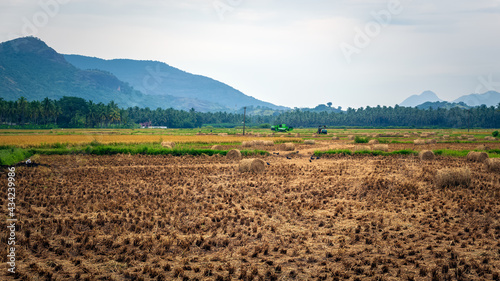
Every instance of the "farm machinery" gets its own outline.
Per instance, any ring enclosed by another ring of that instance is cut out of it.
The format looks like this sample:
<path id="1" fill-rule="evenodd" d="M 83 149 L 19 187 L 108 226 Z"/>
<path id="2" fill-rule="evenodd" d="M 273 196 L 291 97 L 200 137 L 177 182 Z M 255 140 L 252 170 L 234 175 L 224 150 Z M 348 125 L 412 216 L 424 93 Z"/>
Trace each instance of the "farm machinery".
<path id="1" fill-rule="evenodd" d="M 293 127 L 290 127 L 285 124 L 281 124 L 279 125 L 271 126 L 271 130 L 273 131 L 280 132 L 288 132 L 293 130 Z"/>
<path id="2" fill-rule="evenodd" d="M 327 131 L 326 126 L 318 126 L 317 134 L 327 134 Z"/>

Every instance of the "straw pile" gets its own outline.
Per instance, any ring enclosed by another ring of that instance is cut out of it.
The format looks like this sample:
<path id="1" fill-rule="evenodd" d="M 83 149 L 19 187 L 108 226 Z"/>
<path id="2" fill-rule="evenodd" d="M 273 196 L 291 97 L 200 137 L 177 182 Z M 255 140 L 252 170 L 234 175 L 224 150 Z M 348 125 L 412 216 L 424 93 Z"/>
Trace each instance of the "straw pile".
<path id="1" fill-rule="evenodd" d="M 427 142 L 425 140 L 421 139 L 416 139 L 415 141 L 414 139 L 414 144 L 417 145 L 423 145 Z"/>
<path id="2" fill-rule="evenodd" d="M 235 149 L 232 150 L 231 150 L 226 154 L 226 158 L 230 160 L 240 160 L 242 157 L 241 152 L 239 150 Z"/>
<path id="3" fill-rule="evenodd" d="M 487 146 L 483 144 L 484 145 L 480 145 L 476 147 L 476 150 L 488 150 L 491 148 Z"/>
<path id="4" fill-rule="evenodd" d="M 315 144 L 315 140 L 304 140 L 304 144 L 309 145 L 314 145 Z"/>
<path id="5" fill-rule="evenodd" d="M 295 145 L 292 143 L 284 143 L 280 145 L 280 150 L 283 151 L 291 151 L 295 150 Z"/>
<path id="6" fill-rule="evenodd" d="M 173 142 L 163 142 L 161 143 L 162 147 L 167 148 L 174 148 L 176 144 Z"/>
<path id="7" fill-rule="evenodd" d="M 214 145 L 210 148 L 213 150 L 223 150 L 223 147 L 220 145 Z"/>
<path id="8" fill-rule="evenodd" d="M 467 168 L 452 168 L 450 169 L 443 169 L 438 171 L 435 178 L 435 182 L 436 186 L 441 188 L 448 187 L 459 186 L 468 187 L 471 182 L 471 171 Z"/>
<path id="9" fill-rule="evenodd" d="M 239 166 L 239 172 L 244 173 L 244 172 L 261 173 L 265 170 L 265 165 L 266 163 L 261 159 L 245 159 L 240 161 Z"/>
<path id="10" fill-rule="evenodd" d="M 483 162 L 487 159 L 489 158 L 488 154 L 484 152 L 478 152 L 472 151 L 467 154 L 467 159 L 468 161 L 477 162 Z"/>
<path id="11" fill-rule="evenodd" d="M 428 144 L 436 144 L 437 142 L 437 140 L 435 139 L 428 139 L 424 141 Z"/>
<path id="12" fill-rule="evenodd" d="M 263 145 L 266 146 L 273 146 L 274 145 L 274 141 L 263 141 Z"/>
<path id="13" fill-rule="evenodd" d="M 487 136 L 483 139 L 491 141 L 495 141 L 496 139 L 496 138 L 491 136 Z"/>
<path id="14" fill-rule="evenodd" d="M 373 150 L 380 151 L 388 152 L 389 148 L 390 147 L 386 144 L 377 144 L 373 146 Z"/>
<path id="15" fill-rule="evenodd" d="M 339 140 L 339 137 L 338 136 L 334 136 L 333 135 L 332 140 Z"/>
<path id="16" fill-rule="evenodd" d="M 372 145 L 377 144 L 379 144 L 379 141 L 375 139 L 371 139 L 373 140 L 370 140 L 368 144 Z"/>
<path id="17" fill-rule="evenodd" d="M 362 146 L 357 146 L 355 147 L 355 151 L 371 151 L 371 147 L 370 146 L 366 146 L 360 145 Z"/>
<path id="18" fill-rule="evenodd" d="M 242 143 L 242 147 L 252 147 L 254 144 L 254 142 L 252 141 L 243 141 Z"/>
<path id="19" fill-rule="evenodd" d="M 492 159 L 487 159 L 485 162 L 485 166 L 488 171 L 493 172 L 500 172 L 500 158 L 496 158 Z"/>
<path id="20" fill-rule="evenodd" d="M 433 160 L 435 159 L 435 156 L 433 152 L 429 150 L 422 150 L 424 151 L 420 151 L 419 156 L 420 160 L 424 161 Z"/>
<path id="21" fill-rule="evenodd" d="M 349 135 L 348 138 L 348 140 L 354 140 L 355 138 L 355 136 L 353 135 Z"/>

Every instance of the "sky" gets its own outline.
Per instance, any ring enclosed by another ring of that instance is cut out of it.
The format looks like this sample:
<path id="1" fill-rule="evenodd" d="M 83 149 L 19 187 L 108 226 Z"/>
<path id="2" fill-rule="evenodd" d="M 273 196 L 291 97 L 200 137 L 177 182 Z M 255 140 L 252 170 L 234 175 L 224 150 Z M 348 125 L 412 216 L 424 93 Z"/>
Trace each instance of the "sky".
<path id="1" fill-rule="evenodd" d="M 349 0 L 313 0 L 309 1 L 287 0 L 37 0 L 0 0 L 0 42 L 26 36 L 38 37 L 60 53 L 85 55 L 107 59 L 123 58 L 160 61 L 188 72 L 203 75 L 225 83 L 253 97 L 279 105 L 291 107 L 309 107 L 332 102 L 334 107 L 353 108 L 381 105 L 394 106 L 410 96 L 428 90 L 434 91 L 441 99 L 451 101 L 463 95 L 491 90 L 500 91 L 500 0 Z"/>

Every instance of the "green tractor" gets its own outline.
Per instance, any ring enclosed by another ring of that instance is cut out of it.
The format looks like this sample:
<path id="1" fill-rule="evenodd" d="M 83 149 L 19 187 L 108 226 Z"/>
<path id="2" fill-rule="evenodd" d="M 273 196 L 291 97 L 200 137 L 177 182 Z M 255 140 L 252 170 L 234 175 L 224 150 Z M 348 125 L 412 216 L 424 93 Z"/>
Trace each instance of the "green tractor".
<path id="1" fill-rule="evenodd" d="M 290 127 L 285 124 L 279 124 L 281 125 L 271 126 L 271 130 L 277 132 L 288 132 L 293 130 L 293 127 Z"/>

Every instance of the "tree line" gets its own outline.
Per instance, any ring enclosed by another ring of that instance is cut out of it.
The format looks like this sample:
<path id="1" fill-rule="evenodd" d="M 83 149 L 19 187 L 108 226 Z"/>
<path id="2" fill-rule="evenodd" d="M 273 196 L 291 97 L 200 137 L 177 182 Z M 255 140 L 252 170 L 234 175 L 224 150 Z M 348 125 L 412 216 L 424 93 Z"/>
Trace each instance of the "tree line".
<path id="1" fill-rule="evenodd" d="M 94 128 L 119 127 L 136 127 L 141 123 L 150 123 L 154 126 L 165 126 L 171 128 L 197 128 L 208 125 L 227 127 L 241 126 L 243 121 L 243 114 L 222 112 L 208 113 L 196 112 L 193 108 L 189 111 L 171 109 L 130 107 L 125 109 L 119 107 L 113 101 L 107 104 L 94 102 L 75 97 L 64 97 L 58 100 L 46 98 L 41 101 L 29 101 L 22 97 L 15 101 L 6 101 L 0 97 L 0 123 L 4 126 L 20 126 L 37 128 L 50 127 Z M 469 109 L 456 108 L 446 109 L 422 109 L 396 106 L 392 107 L 382 106 L 361 108 L 357 109 L 349 108 L 344 112 L 314 112 L 306 110 L 296 109 L 282 112 L 278 114 L 262 116 L 263 115 L 246 116 L 247 125 L 284 124 L 295 127 L 315 127 L 319 126 L 338 127 L 397 127 L 430 128 L 500 128 L 500 104 L 496 107 L 490 107 L 482 106 Z"/>

